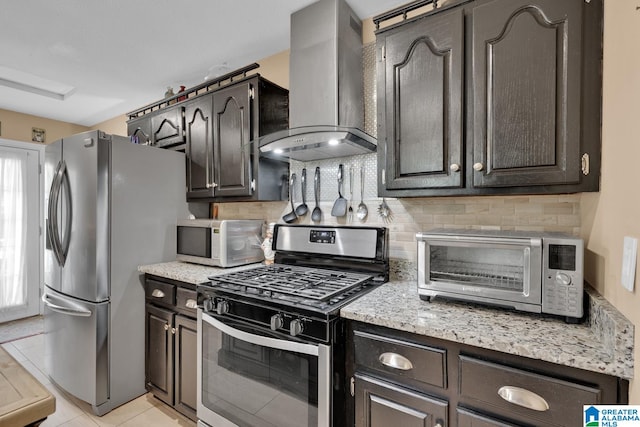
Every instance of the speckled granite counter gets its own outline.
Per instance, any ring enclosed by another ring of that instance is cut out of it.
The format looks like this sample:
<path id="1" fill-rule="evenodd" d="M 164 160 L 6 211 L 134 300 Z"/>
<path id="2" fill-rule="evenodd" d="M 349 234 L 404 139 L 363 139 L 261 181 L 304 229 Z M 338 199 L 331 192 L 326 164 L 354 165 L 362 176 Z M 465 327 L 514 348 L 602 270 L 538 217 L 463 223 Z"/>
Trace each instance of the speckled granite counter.
<path id="1" fill-rule="evenodd" d="M 142 265 L 138 267 L 138 271 L 145 273 L 152 274 L 157 276 L 189 283 L 196 284 L 207 282 L 209 276 L 221 274 L 253 268 L 261 265 L 258 263 L 235 267 L 227 268 L 212 267 L 208 266 L 194 264 L 178 261 L 174 261 L 148 265 Z"/>
<path id="2" fill-rule="evenodd" d="M 633 352 L 634 326 L 608 302 L 593 290 L 589 289 L 590 316 L 587 323 L 579 325 L 568 325 L 561 319 L 545 317 L 470 304 L 438 300 L 429 303 L 419 299 L 415 281 L 390 281 L 341 309 L 341 317 L 381 326 L 517 355 L 616 376 L 627 379 L 633 379 Z"/>

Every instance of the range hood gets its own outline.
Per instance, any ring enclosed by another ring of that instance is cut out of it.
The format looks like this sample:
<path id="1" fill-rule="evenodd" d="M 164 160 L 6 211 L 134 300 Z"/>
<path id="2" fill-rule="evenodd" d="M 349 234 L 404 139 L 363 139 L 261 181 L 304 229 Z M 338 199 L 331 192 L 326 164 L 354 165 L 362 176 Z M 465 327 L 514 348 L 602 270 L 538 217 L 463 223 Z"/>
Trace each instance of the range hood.
<path id="1" fill-rule="evenodd" d="M 290 78 L 289 96 L 290 116 L 290 128 L 260 138 L 260 152 L 275 157 L 284 157 L 302 161 L 309 161 L 376 152 L 377 140 L 360 129 L 364 126 L 363 72 L 362 65 L 362 22 L 344 0 L 321 0 L 291 14 Z"/>

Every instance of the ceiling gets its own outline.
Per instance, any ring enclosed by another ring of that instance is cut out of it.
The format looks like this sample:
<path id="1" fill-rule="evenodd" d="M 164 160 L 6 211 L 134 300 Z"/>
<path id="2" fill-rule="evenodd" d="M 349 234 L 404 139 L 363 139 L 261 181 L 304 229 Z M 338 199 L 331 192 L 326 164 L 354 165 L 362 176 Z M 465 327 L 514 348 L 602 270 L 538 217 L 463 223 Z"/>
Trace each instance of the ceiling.
<path id="1" fill-rule="evenodd" d="M 215 77 L 287 49 L 289 45 L 290 14 L 315 0 L 63 0 L 0 0 L 0 108 L 86 126 L 92 126 L 162 98 L 168 85 L 177 90 L 181 84 L 190 87 L 203 82 L 206 76 Z M 363 19 L 385 11 L 405 2 L 401 0 L 347 0 L 355 12 Z M 58 94 L 54 95 L 35 88 L 44 87 Z M 19 88 L 15 81 L 28 85 Z"/>

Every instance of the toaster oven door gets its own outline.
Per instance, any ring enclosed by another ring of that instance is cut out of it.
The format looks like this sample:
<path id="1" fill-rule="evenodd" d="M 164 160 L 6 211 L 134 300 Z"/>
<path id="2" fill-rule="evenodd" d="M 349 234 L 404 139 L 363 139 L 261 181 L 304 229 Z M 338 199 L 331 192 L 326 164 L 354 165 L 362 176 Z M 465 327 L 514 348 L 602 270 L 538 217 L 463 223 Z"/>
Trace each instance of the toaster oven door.
<path id="1" fill-rule="evenodd" d="M 435 235 L 425 236 L 418 242 L 418 281 L 419 293 L 423 296 L 444 296 L 472 301 L 487 302 L 532 311 L 540 312 L 541 300 L 542 240 L 538 238 L 460 236 L 451 237 Z"/>

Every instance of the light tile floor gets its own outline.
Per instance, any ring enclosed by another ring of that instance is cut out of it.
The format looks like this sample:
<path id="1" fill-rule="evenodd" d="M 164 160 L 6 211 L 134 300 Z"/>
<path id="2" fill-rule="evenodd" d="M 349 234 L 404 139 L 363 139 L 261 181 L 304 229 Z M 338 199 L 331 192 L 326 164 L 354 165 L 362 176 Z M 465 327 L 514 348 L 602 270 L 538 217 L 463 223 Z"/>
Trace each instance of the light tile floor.
<path id="1" fill-rule="evenodd" d="M 64 392 L 51 383 L 45 372 L 44 363 L 44 335 L 41 334 L 2 344 L 3 348 L 8 352 L 56 397 L 56 411 L 40 426 L 45 427 L 63 426 L 68 427 L 105 427 L 114 426 L 137 427 L 156 427 L 173 426 L 194 427 L 195 423 L 183 416 L 148 393 L 132 401 L 117 408 L 101 417 L 94 415 L 90 405 Z"/>

